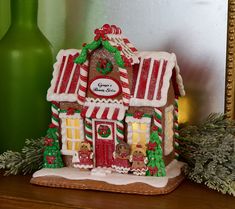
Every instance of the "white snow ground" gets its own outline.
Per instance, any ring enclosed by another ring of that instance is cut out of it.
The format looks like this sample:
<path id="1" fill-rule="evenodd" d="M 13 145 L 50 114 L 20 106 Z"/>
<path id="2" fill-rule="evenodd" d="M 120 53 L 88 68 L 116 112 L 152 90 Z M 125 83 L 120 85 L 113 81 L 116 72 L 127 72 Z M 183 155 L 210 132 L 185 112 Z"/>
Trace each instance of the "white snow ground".
<path id="1" fill-rule="evenodd" d="M 114 172 L 109 168 L 95 168 L 91 171 L 80 171 L 79 169 L 75 168 L 70 168 L 66 167 L 55 169 L 44 168 L 38 171 L 33 174 L 33 177 L 54 176 L 62 177 L 67 179 L 74 180 L 91 180 L 102 181 L 110 184 L 117 185 L 125 185 L 138 182 L 147 184 L 157 188 L 165 187 L 167 185 L 168 179 L 176 177 L 181 174 L 181 169 L 185 164 L 182 162 L 175 160 L 173 160 L 166 168 L 166 176 L 164 177 L 141 176 L 139 176 L 128 174 L 119 174 Z"/>

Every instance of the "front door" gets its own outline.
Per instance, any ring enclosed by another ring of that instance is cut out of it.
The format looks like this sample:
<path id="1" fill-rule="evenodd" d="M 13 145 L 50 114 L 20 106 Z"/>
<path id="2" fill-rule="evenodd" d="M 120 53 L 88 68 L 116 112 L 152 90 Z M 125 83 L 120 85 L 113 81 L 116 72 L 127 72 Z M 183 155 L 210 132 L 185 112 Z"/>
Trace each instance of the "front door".
<path id="1" fill-rule="evenodd" d="M 113 159 L 113 155 L 115 144 L 115 122 L 103 120 L 96 120 L 94 121 L 95 135 L 95 142 L 94 140 L 95 146 L 95 161 L 96 167 L 100 166 L 101 167 L 111 167 Z"/>

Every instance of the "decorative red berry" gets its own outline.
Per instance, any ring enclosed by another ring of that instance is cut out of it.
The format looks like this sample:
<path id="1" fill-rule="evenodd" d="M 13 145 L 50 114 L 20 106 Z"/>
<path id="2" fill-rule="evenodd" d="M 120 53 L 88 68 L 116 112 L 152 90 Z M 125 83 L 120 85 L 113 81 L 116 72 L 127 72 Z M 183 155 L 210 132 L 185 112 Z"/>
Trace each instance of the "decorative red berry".
<path id="1" fill-rule="evenodd" d="M 66 115 L 74 115 L 75 111 L 75 109 L 73 108 L 68 108 Z"/>
<path id="2" fill-rule="evenodd" d="M 46 161 L 47 159 L 48 164 L 53 164 L 55 160 L 55 156 L 46 156 Z"/>
<path id="3" fill-rule="evenodd" d="M 153 126 L 152 130 L 153 132 L 158 131 L 158 127 L 157 126 Z"/>
<path id="4" fill-rule="evenodd" d="M 49 125 L 49 128 L 56 128 L 56 125 L 52 123 Z"/>
<path id="5" fill-rule="evenodd" d="M 104 24 L 102 28 L 105 34 L 108 34 L 112 32 L 111 26 L 108 24 Z"/>
<path id="6" fill-rule="evenodd" d="M 150 150 L 154 151 L 157 145 L 156 142 L 152 143 L 153 142 L 149 142 L 148 146 L 148 150 Z"/>
<path id="7" fill-rule="evenodd" d="M 87 44 L 88 43 L 83 43 L 82 45 L 84 48 Z"/>
<path id="8" fill-rule="evenodd" d="M 141 119 L 143 117 L 144 113 L 140 111 L 135 111 L 133 115 L 134 118 Z"/>
<path id="9" fill-rule="evenodd" d="M 53 139 L 52 138 L 48 138 L 46 137 L 44 141 L 44 145 L 47 146 L 52 146 L 53 142 Z"/>
<path id="10" fill-rule="evenodd" d="M 119 45 L 118 44 L 117 49 L 120 51 L 122 51 L 122 47 Z"/>

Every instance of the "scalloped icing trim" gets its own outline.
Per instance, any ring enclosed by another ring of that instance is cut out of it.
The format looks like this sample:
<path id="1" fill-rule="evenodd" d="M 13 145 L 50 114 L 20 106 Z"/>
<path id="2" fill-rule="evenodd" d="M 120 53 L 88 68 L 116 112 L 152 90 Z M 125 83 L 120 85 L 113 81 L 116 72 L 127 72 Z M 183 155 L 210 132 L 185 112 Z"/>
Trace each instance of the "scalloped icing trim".
<path id="1" fill-rule="evenodd" d="M 101 103 L 112 103 L 123 104 L 123 101 L 122 100 L 112 99 L 108 99 L 102 98 L 104 99 L 96 98 L 92 98 L 88 97 L 90 98 L 86 98 L 86 102 Z"/>
<path id="2" fill-rule="evenodd" d="M 153 52 L 143 51 L 145 52 L 140 52 L 138 53 L 139 57 L 146 59 L 150 58 L 159 60 L 162 59 L 168 60 L 168 64 L 166 70 L 164 78 L 163 87 L 162 85 L 161 93 L 162 97 L 161 100 L 154 100 L 142 99 L 131 97 L 130 102 L 130 106 L 140 106 L 157 107 L 161 107 L 165 105 L 167 101 L 168 91 L 170 85 L 170 81 L 172 74 L 173 69 L 175 68 L 176 72 L 176 82 L 177 82 L 180 94 L 183 96 L 185 95 L 184 85 L 183 84 L 183 80 L 180 74 L 180 70 L 178 65 L 177 62 L 176 56 L 174 53 L 160 52 Z M 138 84 L 138 80 L 136 84 L 137 86 Z"/>

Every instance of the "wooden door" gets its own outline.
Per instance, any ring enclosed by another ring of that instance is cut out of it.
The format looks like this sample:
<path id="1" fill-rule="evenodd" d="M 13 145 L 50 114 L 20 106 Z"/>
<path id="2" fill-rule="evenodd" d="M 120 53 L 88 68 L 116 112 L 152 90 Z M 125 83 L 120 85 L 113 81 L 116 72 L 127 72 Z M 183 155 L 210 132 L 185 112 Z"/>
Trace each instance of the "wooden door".
<path id="1" fill-rule="evenodd" d="M 105 121 L 96 121 L 94 122 L 95 130 L 95 161 L 96 167 L 100 166 L 101 167 L 111 167 L 113 160 L 113 155 L 115 144 L 115 132 L 114 134 L 115 128 L 115 122 Z"/>

